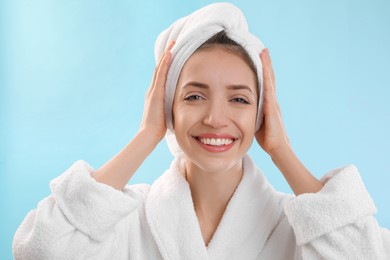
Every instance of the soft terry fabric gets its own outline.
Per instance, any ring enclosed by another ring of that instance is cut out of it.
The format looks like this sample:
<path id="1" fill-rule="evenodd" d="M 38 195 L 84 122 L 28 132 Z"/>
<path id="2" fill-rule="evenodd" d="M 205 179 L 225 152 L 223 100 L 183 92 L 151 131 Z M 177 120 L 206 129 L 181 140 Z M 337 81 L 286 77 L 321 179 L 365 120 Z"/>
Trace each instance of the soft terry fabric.
<path id="1" fill-rule="evenodd" d="M 261 51 L 264 47 L 260 40 L 249 32 L 247 23 L 243 14 L 239 8 L 229 3 L 215 3 L 202 8 L 189 15 L 178 20 L 160 34 L 156 40 L 155 49 L 156 64 L 159 61 L 164 51 L 172 40 L 176 41 L 172 51 L 172 61 L 166 82 L 165 93 L 165 117 L 168 129 L 173 132 L 172 123 L 172 105 L 177 82 L 182 68 L 189 57 L 207 40 L 219 32 L 225 31 L 227 36 L 242 46 L 248 53 L 257 69 L 257 75 L 259 82 L 259 109 L 257 121 L 257 129 L 259 128 L 262 120 L 262 70 L 262 66 L 259 55 Z"/>
<path id="2" fill-rule="evenodd" d="M 246 259 L 390 259 L 390 231 L 379 227 L 373 216 L 376 210 L 374 205 L 363 184 L 356 168 L 351 166 L 336 170 L 325 176 L 326 184 L 320 192 L 313 194 L 305 194 L 295 197 L 276 192 L 256 167 L 249 156 L 245 156 L 243 161 L 244 175 L 226 210 L 215 234 L 208 247 L 204 245 L 200 229 L 194 209 L 189 186 L 184 176 L 183 159 L 176 158 L 169 169 L 151 185 L 130 185 L 122 192 L 95 181 L 90 175 L 94 171 L 85 162 L 79 161 L 62 175 L 51 183 L 52 194 L 38 204 L 37 208 L 29 213 L 15 234 L 13 248 L 15 259 L 141 259 L 162 259 L 171 260 L 192 259 L 196 260 L 211 259 Z"/>

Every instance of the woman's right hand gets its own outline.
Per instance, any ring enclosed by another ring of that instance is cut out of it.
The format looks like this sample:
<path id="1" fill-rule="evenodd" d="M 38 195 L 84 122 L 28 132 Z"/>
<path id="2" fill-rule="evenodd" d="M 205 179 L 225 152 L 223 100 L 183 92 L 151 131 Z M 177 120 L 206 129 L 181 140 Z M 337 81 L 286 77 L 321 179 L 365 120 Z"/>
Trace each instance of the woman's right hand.
<path id="1" fill-rule="evenodd" d="M 171 62 L 171 56 L 172 56 L 170 51 L 174 45 L 175 41 L 172 41 L 167 48 L 163 54 L 158 64 L 155 69 L 152 82 L 147 92 L 145 97 L 144 110 L 140 128 L 140 132 L 147 132 L 150 137 L 154 139 L 157 143 L 161 141 L 165 134 L 167 129 L 166 126 L 164 112 L 164 106 L 165 86 L 167 75 Z"/>

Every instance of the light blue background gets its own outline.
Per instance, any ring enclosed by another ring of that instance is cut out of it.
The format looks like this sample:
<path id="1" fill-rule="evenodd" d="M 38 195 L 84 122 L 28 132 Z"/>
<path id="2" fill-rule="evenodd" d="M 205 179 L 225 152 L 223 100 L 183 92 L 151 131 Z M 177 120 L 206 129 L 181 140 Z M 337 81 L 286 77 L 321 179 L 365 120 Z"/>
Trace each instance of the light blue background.
<path id="1" fill-rule="evenodd" d="M 154 67 L 153 46 L 158 33 L 177 19 L 213 1 L 127 1 L 97 0 L 37 1 L 8 0 L 1 2 L 0 10 L 0 135 L 0 201 L 1 205 L 0 224 L 0 259 L 11 259 L 11 245 L 13 234 L 29 210 L 35 208 L 39 200 L 50 194 L 48 182 L 60 174 L 78 159 L 84 159 L 97 169 L 124 146 L 137 131 L 143 110 L 143 99 L 150 82 Z M 334 168 L 353 163 L 357 165 L 364 181 L 378 208 L 377 219 L 382 226 L 390 227 L 389 187 L 390 113 L 390 6 L 389 1 L 339 1 L 288 1 L 231 1 L 240 7 L 246 15 L 251 31 L 261 38 L 270 51 L 276 73 L 279 99 L 286 125 L 292 144 L 300 158 L 317 177 Z M 163 141 L 142 166 L 131 183 L 152 182 L 168 167 L 172 159 Z M 281 191 L 290 192 L 288 185 L 268 157 L 255 144 L 250 152 L 273 185 Z"/>

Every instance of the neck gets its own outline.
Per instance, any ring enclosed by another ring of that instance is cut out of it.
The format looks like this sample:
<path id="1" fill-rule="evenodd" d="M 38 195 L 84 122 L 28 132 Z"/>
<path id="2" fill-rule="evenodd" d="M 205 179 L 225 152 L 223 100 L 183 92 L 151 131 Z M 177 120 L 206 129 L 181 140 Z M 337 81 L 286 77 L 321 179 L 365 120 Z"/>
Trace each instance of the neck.
<path id="1" fill-rule="evenodd" d="M 241 179 L 243 174 L 242 169 L 242 163 L 236 165 L 231 169 L 221 172 L 209 172 L 201 169 L 187 160 L 186 169 L 187 180 L 190 187 L 196 213 L 199 217 L 200 215 L 207 219 L 214 222 L 217 221 L 218 223 L 224 212 Z"/>

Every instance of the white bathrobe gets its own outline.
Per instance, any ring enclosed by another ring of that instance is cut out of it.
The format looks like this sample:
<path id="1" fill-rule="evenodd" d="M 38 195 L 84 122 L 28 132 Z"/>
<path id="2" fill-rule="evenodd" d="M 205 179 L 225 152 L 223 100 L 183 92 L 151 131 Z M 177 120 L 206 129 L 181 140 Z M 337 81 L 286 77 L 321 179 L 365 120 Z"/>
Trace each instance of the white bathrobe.
<path id="1" fill-rule="evenodd" d="M 316 194 L 303 194 L 296 197 L 276 192 L 247 154 L 243 160 L 244 174 L 208 247 L 204 244 L 192 200 L 189 186 L 184 176 L 184 166 L 183 159 L 175 159 L 169 169 L 151 185 L 129 185 L 122 192 L 95 181 L 90 175 L 94 170 L 84 162 L 78 161 L 62 175 L 51 182 L 52 195 L 41 201 L 36 209 L 29 213 L 15 234 L 13 248 L 15 259 L 113 259 L 117 260 L 126 259 L 181 259 L 235 259 L 239 260 L 264 259 L 390 259 L 390 230 L 379 227 L 374 215 L 376 210 L 373 202 L 363 184 L 356 167 L 350 166 L 330 172 L 324 177 L 325 187 Z"/>

